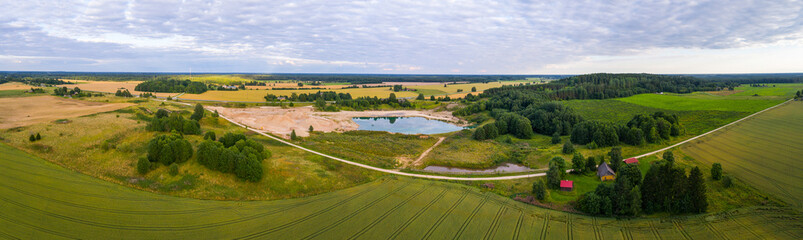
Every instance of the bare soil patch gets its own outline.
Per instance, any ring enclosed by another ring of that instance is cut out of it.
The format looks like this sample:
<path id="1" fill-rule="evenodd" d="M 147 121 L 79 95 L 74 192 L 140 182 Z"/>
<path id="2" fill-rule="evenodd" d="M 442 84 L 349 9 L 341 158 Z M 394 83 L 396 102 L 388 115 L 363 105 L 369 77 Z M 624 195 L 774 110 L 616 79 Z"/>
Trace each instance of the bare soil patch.
<path id="1" fill-rule="evenodd" d="M 298 136 L 309 136 L 308 130 L 311 125 L 316 132 L 341 132 L 355 130 L 359 127 L 354 121 L 350 120 L 355 117 L 422 117 L 456 123 L 459 123 L 459 119 L 451 115 L 451 112 L 443 112 L 408 110 L 384 111 L 352 111 L 330 112 L 316 112 L 313 107 L 303 107 L 283 109 L 279 107 L 237 108 L 228 108 L 211 106 L 206 107 L 212 111 L 216 110 L 221 114 L 235 121 L 256 129 L 278 135 L 287 138 L 294 129 Z"/>
<path id="2" fill-rule="evenodd" d="M 0 110 L 3 114 L 0 117 L 0 129 L 31 125 L 38 123 L 56 121 L 54 120 L 76 117 L 101 112 L 111 111 L 133 105 L 129 103 L 103 103 L 83 101 L 52 96 L 35 96 L 37 97 L 13 98 L 0 98 Z"/>

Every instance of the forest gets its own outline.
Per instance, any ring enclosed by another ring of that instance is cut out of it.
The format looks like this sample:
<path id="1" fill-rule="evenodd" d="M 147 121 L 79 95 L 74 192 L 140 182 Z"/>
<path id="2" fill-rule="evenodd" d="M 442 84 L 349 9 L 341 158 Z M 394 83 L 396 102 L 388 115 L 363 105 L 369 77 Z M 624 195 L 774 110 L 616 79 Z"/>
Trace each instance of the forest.
<path id="1" fill-rule="evenodd" d="M 199 94 L 207 91 L 208 90 L 207 86 L 203 83 L 199 82 L 195 82 L 188 80 L 177 80 L 160 79 L 156 80 L 152 80 L 143 82 L 137 85 L 135 88 L 136 91 L 151 92 L 156 92 L 179 93 L 184 92 L 194 94 Z"/>

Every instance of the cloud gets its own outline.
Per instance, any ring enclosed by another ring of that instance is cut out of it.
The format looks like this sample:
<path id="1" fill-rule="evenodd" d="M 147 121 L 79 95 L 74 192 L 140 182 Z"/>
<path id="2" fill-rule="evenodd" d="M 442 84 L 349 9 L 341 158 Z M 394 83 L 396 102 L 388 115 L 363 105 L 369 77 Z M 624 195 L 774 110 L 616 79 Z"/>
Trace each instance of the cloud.
<path id="1" fill-rule="evenodd" d="M 632 57 L 637 60 L 624 62 L 615 69 L 638 72 L 649 67 L 636 59 L 649 58 L 660 49 L 698 50 L 694 54 L 709 54 L 711 50 L 734 50 L 734 54 L 782 42 L 791 42 L 790 48 L 798 48 L 803 37 L 803 4 L 800 0 L 759 1 L 616 1 L 612 2 L 588 1 L 357 1 L 353 2 L 313 0 L 291 1 L 128 1 L 16 1 L 4 3 L 4 13 L 0 15 L 0 56 L 26 58 L 72 59 L 76 61 L 32 61 L 0 65 L 0 70 L 154 71 L 185 71 L 191 67 L 196 71 L 223 72 L 346 72 L 365 73 L 386 71 L 417 73 L 539 73 L 563 70 L 581 72 L 600 69 L 590 65 L 607 57 Z M 668 72 L 684 72 L 683 58 L 663 58 L 650 64 L 666 63 L 677 68 L 660 68 Z M 766 63 L 753 68 L 760 70 L 773 69 Z"/>

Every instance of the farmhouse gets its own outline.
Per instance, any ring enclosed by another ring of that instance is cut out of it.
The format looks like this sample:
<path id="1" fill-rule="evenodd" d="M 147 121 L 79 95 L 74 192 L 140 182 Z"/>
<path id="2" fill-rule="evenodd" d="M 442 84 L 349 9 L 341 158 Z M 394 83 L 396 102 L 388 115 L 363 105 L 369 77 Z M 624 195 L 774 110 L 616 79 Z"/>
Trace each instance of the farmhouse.
<path id="1" fill-rule="evenodd" d="M 613 170 L 609 167 L 607 163 L 604 162 L 598 166 L 597 176 L 603 181 L 612 180 L 616 179 L 615 178 L 615 174 Z"/>
<path id="2" fill-rule="evenodd" d="M 627 164 L 638 164 L 638 159 L 636 158 L 629 158 L 622 161 L 626 163 Z"/>
<path id="3" fill-rule="evenodd" d="M 567 180 L 561 180 L 560 183 L 560 189 L 563 191 L 572 191 L 573 189 L 573 181 Z"/>

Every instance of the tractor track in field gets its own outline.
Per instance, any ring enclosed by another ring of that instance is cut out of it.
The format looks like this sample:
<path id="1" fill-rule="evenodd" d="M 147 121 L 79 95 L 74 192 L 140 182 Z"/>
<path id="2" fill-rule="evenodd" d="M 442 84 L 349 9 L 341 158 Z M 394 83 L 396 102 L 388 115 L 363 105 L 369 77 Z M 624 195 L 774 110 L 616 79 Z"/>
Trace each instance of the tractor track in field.
<path id="1" fill-rule="evenodd" d="M 497 229 L 499 225 L 500 217 L 506 212 L 507 208 L 508 207 L 502 206 L 501 206 L 497 213 L 492 221 L 491 225 L 486 233 L 483 238 L 484 239 L 494 239 L 495 234 Z"/>
<path id="2" fill-rule="evenodd" d="M 486 195 L 480 203 L 472 212 L 469 216 L 464 222 L 459 229 L 457 233 L 453 236 L 452 240 L 460 239 L 460 238 L 465 230 L 472 221 L 479 211 L 488 201 L 488 199 L 490 195 Z"/>
<path id="3" fill-rule="evenodd" d="M 373 189 L 366 189 L 361 192 L 341 201 L 330 206 L 324 209 L 318 211 L 284 224 L 262 231 L 250 234 L 243 237 L 235 238 L 238 239 L 251 239 L 258 238 L 277 231 L 283 230 L 323 214 L 332 210 L 366 193 Z M 389 196 L 397 191 L 411 185 L 408 183 L 395 189 L 386 194 L 385 196 Z"/>
<path id="4" fill-rule="evenodd" d="M 431 235 L 445 219 L 446 218 L 451 215 L 451 212 L 468 196 L 469 192 L 469 190 L 465 190 L 464 194 L 440 217 L 436 221 L 428 230 L 425 234 L 421 239 L 429 239 Z"/>
<path id="5" fill-rule="evenodd" d="M 524 213 L 523 211 L 519 211 L 520 213 L 517 220 L 516 224 L 514 228 L 514 233 L 512 239 L 514 240 L 518 240 L 523 223 Z"/>
<path id="6" fill-rule="evenodd" d="M 488 177 L 457 177 L 403 172 L 395 170 L 381 168 L 368 165 L 347 160 L 329 155 L 294 144 L 285 140 L 247 126 L 233 120 L 223 115 L 218 115 L 222 118 L 236 125 L 279 142 L 299 149 L 305 151 L 337 161 L 371 170 L 392 174 L 418 178 L 445 180 L 472 181 L 482 181 L 505 180 L 519 179 L 546 176 L 546 173 L 539 173 L 519 175 Z M 791 99 L 773 106 L 754 113 L 740 119 L 734 121 L 710 131 L 687 139 L 667 147 L 666 147 L 633 157 L 640 158 L 656 154 L 695 140 L 707 135 L 714 133 L 757 115 L 785 104 L 793 100 Z M 182 105 L 193 106 L 187 103 L 168 101 L 168 102 Z M 572 171 L 570 169 L 566 171 Z"/>
<path id="7" fill-rule="evenodd" d="M 449 190 L 450 189 L 444 189 L 443 191 L 432 200 L 424 207 L 422 208 L 417 212 L 409 219 L 395 230 L 388 239 L 394 239 L 411 224 L 422 214 L 427 211 L 430 207 L 440 200 Z"/>
<path id="8" fill-rule="evenodd" d="M 541 231 L 539 239 L 546 239 L 549 225 L 549 221 L 550 215 L 547 211 L 544 216 L 544 222 L 543 222 Z"/>
<path id="9" fill-rule="evenodd" d="M 394 212 L 425 191 L 435 183 L 430 184 L 425 186 L 419 191 L 414 194 L 410 195 L 410 196 L 387 211 L 378 218 L 373 221 L 362 229 L 350 237 L 348 239 L 354 239 L 358 238 L 363 234 L 374 227 L 374 226 L 382 221 L 392 213 Z"/>
<path id="10" fill-rule="evenodd" d="M 316 237 L 323 233 L 332 229 L 347 221 L 380 202 L 385 199 L 389 197 L 400 190 L 405 188 L 410 184 L 408 184 L 393 191 L 362 206 L 356 210 L 324 227 L 315 232 L 308 235 L 301 239 L 311 239 Z M 416 196 L 423 192 L 428 188 L 424 185 L 421 190 L 411 195 Z"/>

